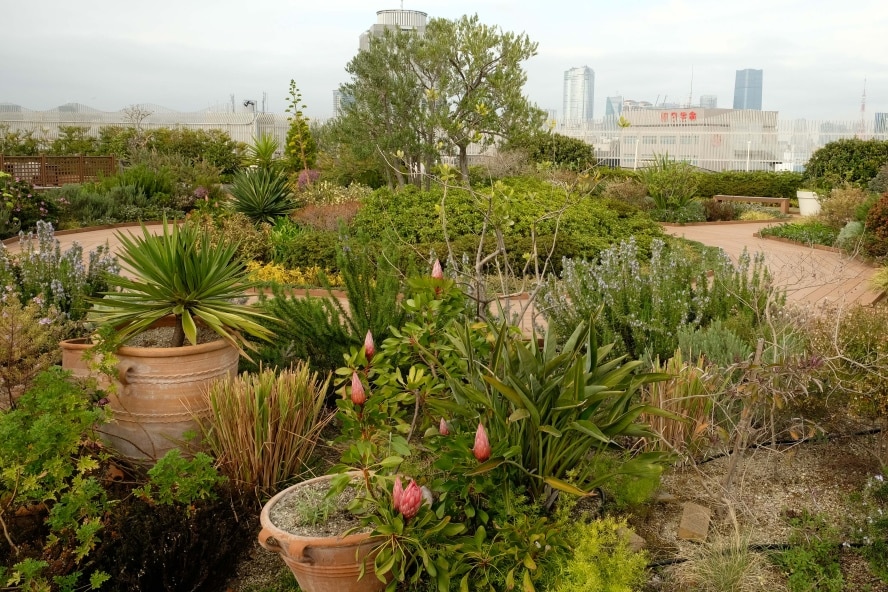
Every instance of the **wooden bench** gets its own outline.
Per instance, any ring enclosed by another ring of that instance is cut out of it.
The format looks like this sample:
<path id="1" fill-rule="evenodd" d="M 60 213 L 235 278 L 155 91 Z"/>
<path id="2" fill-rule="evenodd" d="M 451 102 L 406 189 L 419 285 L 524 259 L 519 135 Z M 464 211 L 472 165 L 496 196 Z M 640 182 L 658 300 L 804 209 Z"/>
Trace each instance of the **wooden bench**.
<path id="1" fill-rule="evenodd" d="M 733 202 L 750 203 L 759 203 L 769 205 L 779 206 L 781 213 L 788 214 L 790 198 L 759 197 L 741 196 L 715 195 L 712 199 L 719 202 L 725 202 L 729 201 Z"/>

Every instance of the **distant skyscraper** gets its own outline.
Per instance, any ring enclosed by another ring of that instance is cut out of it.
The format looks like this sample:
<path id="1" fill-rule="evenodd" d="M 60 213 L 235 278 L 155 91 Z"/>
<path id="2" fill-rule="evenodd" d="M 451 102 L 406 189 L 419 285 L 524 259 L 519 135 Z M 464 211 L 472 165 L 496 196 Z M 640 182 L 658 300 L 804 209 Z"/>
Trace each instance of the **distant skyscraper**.
<path id="1" fill-rule="evenodd" d="M 700 95 L 700 107 L 704 108 L 711 109 L 717 108 L 717 95 L 713 95 Z"/>
<path id="2" fill-rule="evenodd" d="M 350 104 L 353 104 L 354 101 L 352 96 L 341 92 L 340 90 L 333 90 L 333 106 L 334 116 L 338 117 L 342 114 L 343 108 Z"/>
<path id="3" fill-rule="evenodd" d="M 888 134 L 888 113 L 884 112 L 876 112 L 874 120 L 874 132 L 877 134 Z"/>
<path id="4" fill-rule="evenodd" d="M 618 95 L 616 96 L 609 96 L 606 100 L 606 105 L 605 118 L 618 117 L 621 115 L 623 107 L 623 97 Z"/>
<path id="5" fill-rule="evenodd" d="M 588 67 L 568 69 L 564 74 L 563 115 L 564 123 L 588 121 L 593 118 L 594 90 L 594 71 Z"/>
<path id="6" fill-rule="evenodd" d="M 733 107 L 735 109 L 741 109 L 762 110 L 762 90 L 763 70 L 747 69 L 736 71 Z"/>
<path id="7" fill-rule="evenodd" d="M 382 10 L 377 12 L 377 23 L 373 25 L 365 32 L 360 35 L 359 42 L 359 50 L 368 50 L 370 45 L 370 37 L 380 34 L 387 29 L 398 30 L 417 30 L 421 35 L 425 31 L 427 20 L 427 13 L 419 11 L 409 10 Z"/>

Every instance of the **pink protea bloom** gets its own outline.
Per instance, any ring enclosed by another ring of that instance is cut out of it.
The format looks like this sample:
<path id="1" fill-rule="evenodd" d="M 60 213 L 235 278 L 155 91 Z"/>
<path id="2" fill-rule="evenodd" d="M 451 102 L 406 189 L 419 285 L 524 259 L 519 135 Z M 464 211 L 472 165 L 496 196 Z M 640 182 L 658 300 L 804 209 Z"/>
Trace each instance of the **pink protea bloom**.
<path id="1" fill-rule="evenodd" d="M 371 360 L 375 353 L 375 345 L 371 331 L 368 330 L 365 337 L 364 344 L 364 350 L 365 356 L 368 362 Z"/>
<path id="2" fill-rule="evenodd" d="M 400 511 L 400 507 L 401 499 L 403 495 L 403 489 L 401 481 L 399 476 L 396 476 L 392 493 L 393 503 L 393 507 L 396 511 Z"/>
<path id="3" fill-rule="evenodd" d="M 400 497 L 399 509 L 405 520 L 409 520 L 416 516 L 423 501 L 422 491 L 413 479 L 404 490 Z"/>
<path id="4" fill-rule="evenodd" d="M 479 462 L 486 462 L 490 457 L 491 453 L 491 449 L 487 434 L 483 424 L 479 423 L 476 433 L 473 450 L 472 450 L 475 457 Z"/>
<path id="5" fill-rule="evenodd" d="M 443 270 L 439 260 L 437 258 L 434 263 L 431 275 L 432 278 L 438 280 L 443 279 L 444 275 L 443 274 Z"/>
<path id="6" fill-rule="evenodd" d="M 357 373 L 358 372 L 353 372 L 351 387 L 351 399 L 354 404 L 358 406 L 364 405 L 367 399 L 366 393 L 363 385 Z"/>
<path id="7" fill-rule="evenodd" d="M 439 423 L 439 435 L 446 436 L 450 434 L 449 426 L 445 419 L 442 417 Z"/>

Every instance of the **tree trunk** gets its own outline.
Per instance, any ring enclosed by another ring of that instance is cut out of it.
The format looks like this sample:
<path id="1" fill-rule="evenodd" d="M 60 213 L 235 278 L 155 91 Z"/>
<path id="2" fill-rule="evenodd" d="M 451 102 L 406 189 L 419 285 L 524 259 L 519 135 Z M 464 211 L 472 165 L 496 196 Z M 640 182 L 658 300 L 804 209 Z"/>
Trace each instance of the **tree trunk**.
<path id="1" fill-rule="evenodd" d="M 467 145 L 461 144 L 457 147 L 459 147 L 459 162 L 460 170 L 462 177 L 463 182 L 467 187 L 469 184 L 469 171 L 468 166 Z"/>
<path id="2" fill-rule="evenodd" d="M 183 347 L 185 340 L 185 335 L 181 316 L 177 316 L 176 321 L 174 325 L 174 333 L 172 337 L 172 347 Z"/>

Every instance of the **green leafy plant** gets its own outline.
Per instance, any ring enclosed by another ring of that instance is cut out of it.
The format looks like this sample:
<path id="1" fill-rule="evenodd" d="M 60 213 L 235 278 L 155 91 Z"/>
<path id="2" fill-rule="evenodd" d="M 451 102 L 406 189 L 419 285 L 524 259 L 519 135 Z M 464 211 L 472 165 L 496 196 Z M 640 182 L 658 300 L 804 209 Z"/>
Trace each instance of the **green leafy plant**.
<path id="1" fill-rule="evenodd" d="M 263 133 L 261 136 L 253 138 L 253 144 L 247 146 L 244 165 L 248 167 L 257 167 L 261 169 L 273 169 L 277 167 L 281 164 L 278 158 L 278 154 L 280 147 L 279 143 L 276 137 L 271 134 Z"/>
<path id="2" fill-rule="evenodd" d="M 863 186 L 876 176 L 881 166 L 888 161 L 888 141 L 873 139 L 866 140 L 855 138 L 848 138 L 828 143 L 814 152 L 805 167 L 805 176 L 813 185 L 827 193 L 834 187 L 847 183 L 857 186 Z"/>
<path id="3" fill-rule="evenodd" d="M 814 590 L 821 590 L 827 592 L 841 592 L 844 588 L 844 580 L 836 551 L 839 545 L 838 533 L 829 523 L 825 516 L 809 514 L 807 510 L 803 510 L 801 514 L 789 518 L 789 523 L 793 529 L 789 539 L 789 548 L 773 556 L 774 563 L 784 571 L 788 579 L 788 587 L 791 592 L 800 592 Z"/>
<path id="4" fill-rule="evenodd" d="M 562 568 L 562 582 L 556 589 L 560 592 L 585 592 L 593 590 L 604 592 L 629 592 L 640 590 L 646 579 L 647 554 L 643 552 L 635 552 L 630 548 L 626 534 L 628 530 L 625 522 L 608 517 L 588 522 L 574 523 L 570 536 L 572 554 Z"/>
<path id="5" fill-rule="evenodd" d="M 230 191 L 233 199 L 232 204 L 233 209 L 248 216 L 254 223 L 265 222 L 272 224 L 280 217 L 284 217 L 292 213 L 296 206 L 287 178 L 282 172 L 267 168 L 241 170 L 234 174 Z"/>
<path id="6" fill-rule="evenodd" d="M 38 375 L 32 387 L 22 396 L 15 410 L 0 412 L 0 508 L 0 567 L 11 567 L 13 571 L 7 575 L 12 585 L 28 583 L 38 589 L 48 585 L 47 563 L 28 556 L 36 548 L 43 559 L 58 560 L 55 573 L 67 574 L 65 589 L 72 589 L 80 574 L 77 570 L 99 542 L 105 513 L 109 508 L 107 497 L 96 476 L 102 457 L 91 443 L 96 441 L 96 428 L 108 420 L 103 408 L 94 404 L 90 393 L 68 379 L 68 374 L 55 367 Z M 16 531 L 10 529 L 11 519 L 21 507 L 36 512 L 50 532 L 52 544 L 45 546 L 37 540 L 21 539 Z M 92 580 L 94 589 L 101 585 L 102 575 Z"/>
<path id="7" fill-rule="evenodd" d="M 106 293 L 91 313 L 91 318 L 103 325 L 114 328 L 120 341 L 145 330 L 160 319 L 173 314 L 176 320 L 176 332 L 172 339 L 172 347 L 183 346 L 186 337 L 191 344 L 197 344 L 197 322 L 211 329 L 243 353 L 244 333 L 260 338 L 271 337 L 271 331 L 258 323 L 259 319 L 269 320 L 259 309 L 232 301 L 243 297 L 250 286 L 243 262 L 235 257 L 237 245 L 233 243 L 213 245 L 207 232 L 192 224 L 169 224 L 164 221 L 162 234 L 155 236 L 143 224 L 141 237 L 119 232 L 117 236 L 122 248 L 119 256 L 134 277 L 109 277 L 109 283 L 121 290 Z"/>
<path id="8" fill-rule="evenodd" d="M 836 241 L 838 233 L 836 229 L 823 223 L 814 220 L 798 223 L 788 223 L 762 229 L 760 232 L 762 236 L 773 236 L 787 239 L 808 245 L 816 244 L 821 245 L 832 246 Z"/>
<path id="9" fill-rule="evenodd" d="M 162 505 L 178 505 L 189 507 L 199 500 L 215 499 L 214 489 L 226 479 L 215 470 L 213 458 L 199 451 L 193 458 L 184 458 L 179 449 L 171 449 L 148 471 L 149 480 L 145 485 L 134 490 L 134 493 L 143 497 L 150 502 Z"/>
<path id="10" fill-rule="evenodd" d="M 59 340 L 64 336 L 66 329 L 64 319 L 60 319 L 57 311 L 50 307 L 44 315 L 39 302 L 31 301 L 23 306 L 15 292 L 7 292 L 0 297 L 0 387 L 4 392 L 8 408 L 14 408 L 16 394 L 28 389 L 34 377 L 55 362 L 58 356 L 57 349 Z"/>
<path id="11" fill-rule="evenodd" d="M 234 380 L 218 381 L 211 386 L 207 395 L 210 405 L 210 415 L 203 424 L 204 439 L 225 473 L 237 482 L 266 493 L 304 471 L 320 434 L 333 416 L 324 413 L 324 400 L 329 384 L 329 378 L 322 380 L 316 372 L 310 372 L 308 362 L 299 361 L 291 368 L 277 374 L 269 369 L 256 374 L 244 374 Z"/>
<path id="12" fill-rule="evenodd" d="M 857 523 L 854 533 L 856 540 L 862 545 L 861 550 L 862 555 L 868 559 L 873 573 L 883 581 L 888 583 L 888 480 L 880 473 L 869 478 L 865 484 L 861 496 L 861 518 Z"/>
<path id="13" fill-rule="evenodd" d="M 495 333 L 495 342 L 487 359 L 478 359 L 469 339 L 454 339 L 454 346 L 468 362 L 468 375 L 463 379 L 451 379 L 450 385 L 459 406 L 480 411 L 481 421 L 489 429 L 493 452 L 472 474 L 501 470 L 507 475 L 503 482 L 523 484 L 533 501 L 551 506 L 558 492 L 586 495 L 610 478 L 610 474 L 593 474 L 587 456 L 605 448 L 617 448 L 621 437 L 654 437 L 647 426 L 640 422 L 640 414 L 667 414 L 662 410 L 638 403 L 634 396 L 641 385 L 665 379 L 665 375 L 635 373 L 641 362 L 625 362 L 622 357 L 610 358 L 612 344 L 599 347 L 589 323 L 581 323 L 559 352 L 552 331 L 548 331 L 541 346 L 534 340 L 525 343 L 510 336 L 504 328 Z M 637 454 L 613 470 L 612 474 L 643 474 L 657 472 L 669 456 L 656 452 Z"/>
<path id="14" fill-rule="evenodd" d="M 660 211 L 681 210 L 685 208 L 695 200 L 697 193 L 697 183 L 693 169 L 688 163 L 671 159 L 667 153 L 660 155 L 655 155 L 652 163 L 639 171 L 640 180 L 647 186 L 648 194 L 654 201 L 655 209 Z"/>

